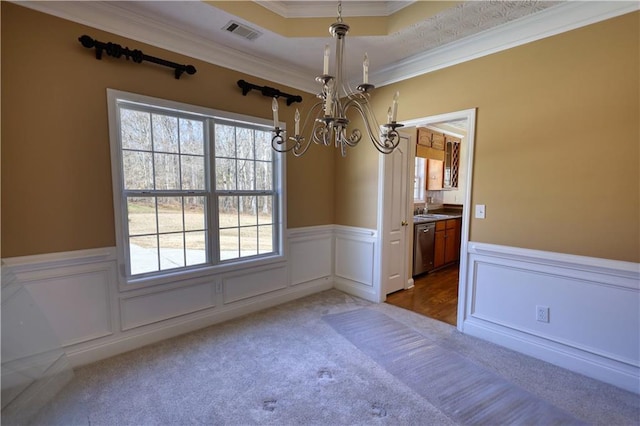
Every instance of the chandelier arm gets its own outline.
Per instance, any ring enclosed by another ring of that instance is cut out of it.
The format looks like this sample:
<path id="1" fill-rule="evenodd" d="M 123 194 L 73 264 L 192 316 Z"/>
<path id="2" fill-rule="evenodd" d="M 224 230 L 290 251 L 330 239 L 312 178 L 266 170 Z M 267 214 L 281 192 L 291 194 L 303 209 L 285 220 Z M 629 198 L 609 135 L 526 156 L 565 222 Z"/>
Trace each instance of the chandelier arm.
<path id="1" fill-rule="evenodd" d="M 309 110 L 305 117 L 303 124 L 300 131 L 301 135 L 306 133 L 307 127 L 310 121 L 315 124 L 315 117 L 317 117 L 323 107 L 324 101 L 320 100 L 313 105 Z"/>
<path id="2" fill-rule="evenodd" d="M 345 105 L 345 110 L 353 108 L 359 113 L 363 120 L 366 130 L 374 145 L 378 146 L 383 146 L 372 130 L 371 121 L 375 124 L 376 128 L 380 127 L 375 117 L 371 114 L 367 104 L 363 104 L 357 100 L 351 98 Z"/>
<path id="3" fill-rule="evenodd" d="M 295 157 L 299 157 L 305 154 L 311 144 L 308 140 L 307 142 L 303 144 L 297 143 L 299 144 L 294 145 L 294 148 L 292 152 Z"/>
<path id="4" fill-rule="evenodd" d="M 284 153 L 291 151 L 296 147 L 296 142 L 289 147 L 287 140 L 286 135 L 283 129 L 277 128 L 271 132 L 275 133 L 271 141 L 272 149 L 277 152 Z"/>
<path id="5" fill-rule="evenodd" d="M 331 145 L 332 140 L 331 136 L 333 128 L 331 118 L 317 118 L 314 123 L 312 131 L 312 138 L 314 142 L 319 145 L 327 146 Z"/>
<path id="6" fill-rule="evenodd" d="M 377 137 L 372 128 L 370 120 L 373 120 L 379 130 L 380 127 L 367 105 L 363 105 L 357 101 L 347 102 L 349 108 L 355 108 L 361 116 L 364 122 L 366 130 L 374 146 L 380 153 L 387 154 L 393 151 L 398 146 L 400 139 L 398 132 L 395 129 L 402 126 L 394 123 L 386 124 L 384 133 L 377 133 L 384 139 L 382 140 Z M 370 113 L 373 118 L 367 117 L 367 113 Z"/>

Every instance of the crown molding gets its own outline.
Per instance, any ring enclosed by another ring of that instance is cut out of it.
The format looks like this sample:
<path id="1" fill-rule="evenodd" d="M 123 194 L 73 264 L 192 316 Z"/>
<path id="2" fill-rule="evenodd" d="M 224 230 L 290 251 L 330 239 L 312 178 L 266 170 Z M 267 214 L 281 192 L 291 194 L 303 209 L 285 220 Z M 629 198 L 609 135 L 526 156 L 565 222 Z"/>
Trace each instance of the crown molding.
<path id="1" fill-rule="evenodd" d="M 556 6 L 511 22 L 491 30 L 486 31 L 403 60 L 398 61 L 391 66 L 378 70 L 370 75 L 371 81 L 378 87 L 401 81 L 512 48 L 575 29 L 618 16 L 640 10 L 640 1 L 569 1 Z"/>
<path id="2" fill-rule="evenodd" d="M 253 0 L 254 2 L 279 15 L 286 18 L 336 17 L 337 13 L 337 8 L 336 3 L 324 1 L 310 1 L 298 2 L 276 1 Z M 365 2 L 354 1 L 356 2 L 345 2 L 343 6 L 343 17 L 352 17 L 361 16 L 365 17 L 382 16 L 389 16 L 415 2 L 413 1 L 380 1 L 364 3 Z"/>
<path id="3" fill-rule="evenodd" d="M 290 66 L 284 67 L 280 63 L 229 48 L 179 29 L 134 13 L 116 5 L 120 2 L 84 2 L 14 1 L 19 5 L 171 51 L 276 83 L 284 85 L 312 94 L 317 93 L 317 84 L 306 70 Z M 621 15 L 639 10 L 640 3 L 636 1 L 613 2 L 599 1 L 592 2 L 570 1 L 499 27 L 397 62 L 390 66 L 372 73 L 370 77 L 372 84 L 383 86 L 461 63 Z"/>

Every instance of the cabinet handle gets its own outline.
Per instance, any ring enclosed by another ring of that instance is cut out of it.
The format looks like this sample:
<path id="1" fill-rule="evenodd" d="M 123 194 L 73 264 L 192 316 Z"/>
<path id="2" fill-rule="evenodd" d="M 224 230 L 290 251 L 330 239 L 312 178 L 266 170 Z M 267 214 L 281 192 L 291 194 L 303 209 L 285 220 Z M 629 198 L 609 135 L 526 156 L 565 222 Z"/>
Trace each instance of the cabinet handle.
<path id="1" fill-rule="evenodd" d="M 403 220 L 401 223 L 402 226 L 408 226 L 408 222 Z"/>

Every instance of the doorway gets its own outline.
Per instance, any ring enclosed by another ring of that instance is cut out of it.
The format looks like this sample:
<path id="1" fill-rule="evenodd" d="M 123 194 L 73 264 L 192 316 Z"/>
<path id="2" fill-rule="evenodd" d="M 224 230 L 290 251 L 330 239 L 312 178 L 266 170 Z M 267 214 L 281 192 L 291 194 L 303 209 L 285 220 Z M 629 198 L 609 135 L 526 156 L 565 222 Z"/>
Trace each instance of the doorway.
<path id="1" fill-rule="evenodd" d="M 456 263 L 426 274 L 414 278 L 414 287 L 398 291 L 387 295 L 387 303 L 403 308 L 454 326 L 457 324 L 457 309 L 459 278 L 459 265 Z"/>
<path id="2" fill-rule="evenodd" d="M 464 327 L 466 296 L 467 250 L 471 207 L 470 202 L 471 196 L 472 173 L 476 109 L 470 109 L 461 111 L 411 120 L 404 122 L 406 128 L 419 127 L 433 127 L 437 125 L 464 133 L 464 150 L 461 154 L 459 191 L 444 191 L 440 194 L 430 192 L 431 203 L 429 207 L 443 208 L 448 204 L 462 205 L 462 212 L 460 234 L 460 258 L 458 263 L 451 264 L 432 272 L 415 277 L 411 277 L 412 265 L 408 268 L 405 288 L 389 295 L 382 295 L 381 299 L 419 313 L 454 325 L 462 331 Z M 415 175 L 414 168 L 416 148 L 416 138 L 412 138 L 408 151 L 407 160 L 411 171 L 406 193 L 407 205 L 414 206 L 414 184 Z M 407 232 L 406 257 L 412 264 L 413 238 L 414 232 Z M 382 209 L 382 217 L 389 219 L 393 212 L 393 205 L 385 205 Z M 382 244 L 381 265 L 390 258 L 384 252 L 390 248 Z M 406 221 L 413 223 L 413 208 L 408 209 Z"/>

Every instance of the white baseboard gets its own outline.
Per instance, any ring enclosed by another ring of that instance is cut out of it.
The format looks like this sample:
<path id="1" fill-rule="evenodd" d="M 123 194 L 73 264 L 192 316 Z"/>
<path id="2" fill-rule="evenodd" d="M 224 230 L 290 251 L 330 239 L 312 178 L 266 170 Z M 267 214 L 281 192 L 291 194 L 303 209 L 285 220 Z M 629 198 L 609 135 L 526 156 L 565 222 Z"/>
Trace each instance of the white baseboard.
<path id="1" fill-rule="evenodd" d="M 334 282 L 334 287 L 339 290 L 352 295 L 374 303 L 378 303 L 378 296 L 372 287 L 366 286 L 361 283 L 353 281 L 338 277 L 335 277 Z"/>
<path id="2" fill-rule="evenodd" d="M 518 331 L 473 320 L 467 320 L 464 326 L 465 333 L 550 363 L 635 393 L 640 393 L 640 379 L 638 368 L 630 365 L 621 363 L 567 346 L 533 336 L 524 334 Z"/>

